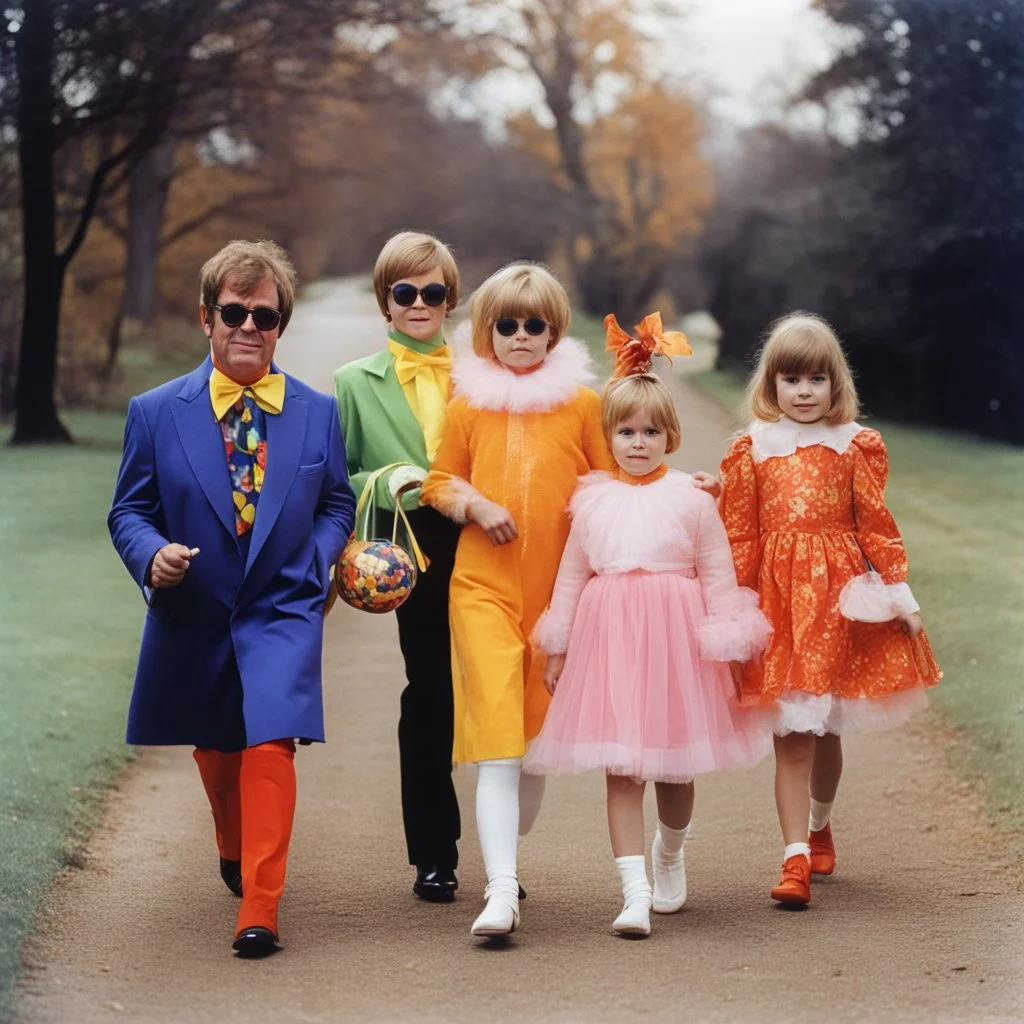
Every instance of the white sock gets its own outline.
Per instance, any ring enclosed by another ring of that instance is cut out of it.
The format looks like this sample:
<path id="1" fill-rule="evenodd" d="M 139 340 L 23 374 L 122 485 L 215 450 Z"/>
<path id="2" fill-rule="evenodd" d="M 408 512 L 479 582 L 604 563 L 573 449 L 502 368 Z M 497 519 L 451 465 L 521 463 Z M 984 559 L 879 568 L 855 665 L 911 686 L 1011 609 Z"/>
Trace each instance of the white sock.
<path id="1" fill-rule="evenodd" d="M 646 902 L 649 907 L 651 897 L 651 886 L 647 875 L 645 857 L 641 855 L 616 857 L 615 861 L 622 885 L 624 902 L 626 906 L 638 902 Z"/>
<path id="2" fill-rule="evenodd" d="M 522 772 L 520 776 L 519 787 L 519 821 L 518 832 L 520 836 L 528 835 L 539 813 L 546 785 L 546 776 Z"/>
<path id="3" fill-rule="evenodd" d="M 809 831 L 819 831 L 823 829 L 829 821 L 832 807 L 833 801 L 826 802 L 818 801 L 811 797 L 810 804 Z"/>
<path id="4" fill-rule="evenodd" d="M 477 827 L 488 880 L 487 894 L 499 892 L 518 898 L 517 863 L 517 851 L 519 816 L 519 786 L 522 758 L 479 761 L 476 794 L 476 813 Z"/>
<path id="5" fill-rule="evenodd" d="M 660 843 L 661 851 L 668 857 L 675 857 L 682 849 L 683 843 L 689 831 L 689 825 L 679 829 L 673 829 L 659 820 L 658 825 L 658 832 L 660 836 Z"/>
<path id="6" fill-rule="evenodd" d="M 798 842 L 786 845 L 784 852 L 784 862 L 791 857 L 802 853 L 810 861 L 810 846 L 806 843 Z"/>

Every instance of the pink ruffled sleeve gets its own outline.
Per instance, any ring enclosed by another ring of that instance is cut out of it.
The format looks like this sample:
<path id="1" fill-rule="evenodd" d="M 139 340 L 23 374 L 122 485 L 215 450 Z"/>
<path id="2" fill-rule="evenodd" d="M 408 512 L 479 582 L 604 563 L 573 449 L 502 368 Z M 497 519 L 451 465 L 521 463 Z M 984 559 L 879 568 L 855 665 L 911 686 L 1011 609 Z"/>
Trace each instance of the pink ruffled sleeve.
<path id="1" fill-rule="evenodd" d="M 578 520 L 574 520 L 560 563 L 549 606 L 538 621 L 533 632 L 532 639 L 536 646 L 549 655 L 565 653 L 568 648 L 572 626 L 579 600 L 585 585 L 593 573 L 581 541 L 581 527 Z"/>
<path id="2" fill-rule="evenodd" d="M 728 535 L 711 496 L 701 493 L 696 550 L 696 568 L 703 592 L 707 615 L 699 630 L 701 656 L 710 661 L 749 661 L 766 648 L 772 628 L 758 606 L 758 595 L 752 589 L 738 586 Z"/>
<path id="3" fill-rule="evenodd" d="M 895 521 L 885 503 L 884 492 L 888 474 L 888 460 L 884 443 L 878 431 L 862 430 L 852 442 L 854 462 L 853 492 L 857 540 L 869 564 L 869 571 L 847 583 L 840 595 L 839 604 L 842 615 L 849 620 L 868 622 L 884 622 L 920 609 L 906 581 L 909 571 L 905 547 Z"/>

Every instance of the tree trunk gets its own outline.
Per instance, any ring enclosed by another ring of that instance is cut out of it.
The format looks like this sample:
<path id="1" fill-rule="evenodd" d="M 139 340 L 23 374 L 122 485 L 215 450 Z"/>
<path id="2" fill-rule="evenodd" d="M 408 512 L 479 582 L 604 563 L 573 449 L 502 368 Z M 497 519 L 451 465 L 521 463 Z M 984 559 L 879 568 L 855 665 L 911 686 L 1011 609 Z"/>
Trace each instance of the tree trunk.
<path id="1" fill-rule="evenodd" d="M 168 191 L 173 176 L 177 139 L 173 133 L 168 133 L 142 157 L 131 176 L 129 195 L 129 219 L 123 316 L 136 318 L 148 326 L 155 320 L 158 300 L 157 267 Z"/>
<path id="2" fill-rule="evenodd" d="M 24 20 L 14 40 L 19 83 L 17 119 L 22 197 L 22 230 L 24 257 L 24 307 L 16 395 L 14 444 L 38 442 L 70 442 L 70 435 L 58 418 L 55 403 L 58 333 L 64 266 L 56 250 L 56 212 L 53 157 L 56 143 L 53 120 L 54 104 L 51 81 L 53 55 L 54 13 L 52 0 L 35 0 L 25 6 Z"/>

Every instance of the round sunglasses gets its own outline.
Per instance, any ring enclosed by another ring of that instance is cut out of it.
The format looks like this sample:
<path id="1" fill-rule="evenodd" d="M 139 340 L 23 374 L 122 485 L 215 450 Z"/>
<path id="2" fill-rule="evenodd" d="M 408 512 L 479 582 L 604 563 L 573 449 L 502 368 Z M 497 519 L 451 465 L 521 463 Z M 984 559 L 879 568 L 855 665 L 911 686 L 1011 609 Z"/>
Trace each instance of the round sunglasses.
<path id="1" fill-rule="evenodd" d="M 501 317 L 495 321 L 495 328 L 502 337 L 513 337 L 517 332 L 521 323 L 527 334 L 536 337 L 544 333 L 548 326 L 546 321 L 538 317 L 531 317 L 521 321 L 511 317 Z"/>
<path id="2" fill-rule="evenodd" d="M 236 328 L 242 326 L 251 313 L 255 328 L 259 331 L 264 332 L 272 331 L 279 326 L 282 315 L 280 311 L 267 306 L 261 306 L 251 309 L 239 303 L 229 303 L 224 305 L 216 304 L 211 304 L 211 310 L 219 311 L 224 325 L 230 328 Z"/>
<path id="3" fill-rule="evenodd" d="M 424 304 L 430 307 L 436 307 L 441 305 L 447 300 L 448 290 L 446 285 L 439 283 L 430 283 L 419 289 L 409 283 L 400 283 L 392 286 L 391 295 L 397 305 L 407 307 L 413 305 L 418 297 L 422 297 Z"/>

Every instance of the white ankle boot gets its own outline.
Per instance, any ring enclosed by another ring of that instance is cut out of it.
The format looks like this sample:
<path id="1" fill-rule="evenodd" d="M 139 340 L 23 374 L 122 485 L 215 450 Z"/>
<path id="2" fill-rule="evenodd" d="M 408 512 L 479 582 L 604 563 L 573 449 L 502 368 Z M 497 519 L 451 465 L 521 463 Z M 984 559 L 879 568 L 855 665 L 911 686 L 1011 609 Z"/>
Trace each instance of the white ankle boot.
<path id="1" fill-rule="evenodd" d="M 660 828 L 654 838 L 652 850 L 652 861 L 654 882 L 652 910 L 656 913 L 668 914 L 676 912 L 684 905 L 687 894 L 684 853 L 681 845 L 677 854 L 668 854 L 663 847 Z"/>
<path id="2" fill-rule="evenodd" d="M 518 884 L 511 892 L 504 887 L 497 889 L 485 888 L 486 906 L 471 927 L 471 935 L 479 937 L 498 937 L 508 935 L 518 929 L 520 921 L 518 890 Z"/>
<path id="3" fill-rule="evenodd" d="M 650 915 L 652 892 L 646 873 L 645 860 L 643 856 L 626 856 L 615 859 L 622 884 L 624 903 L 623 910 L 613 923 L 612 928 L 615 933 L 635 937 L 644 937 L 651 934 Z"/>

